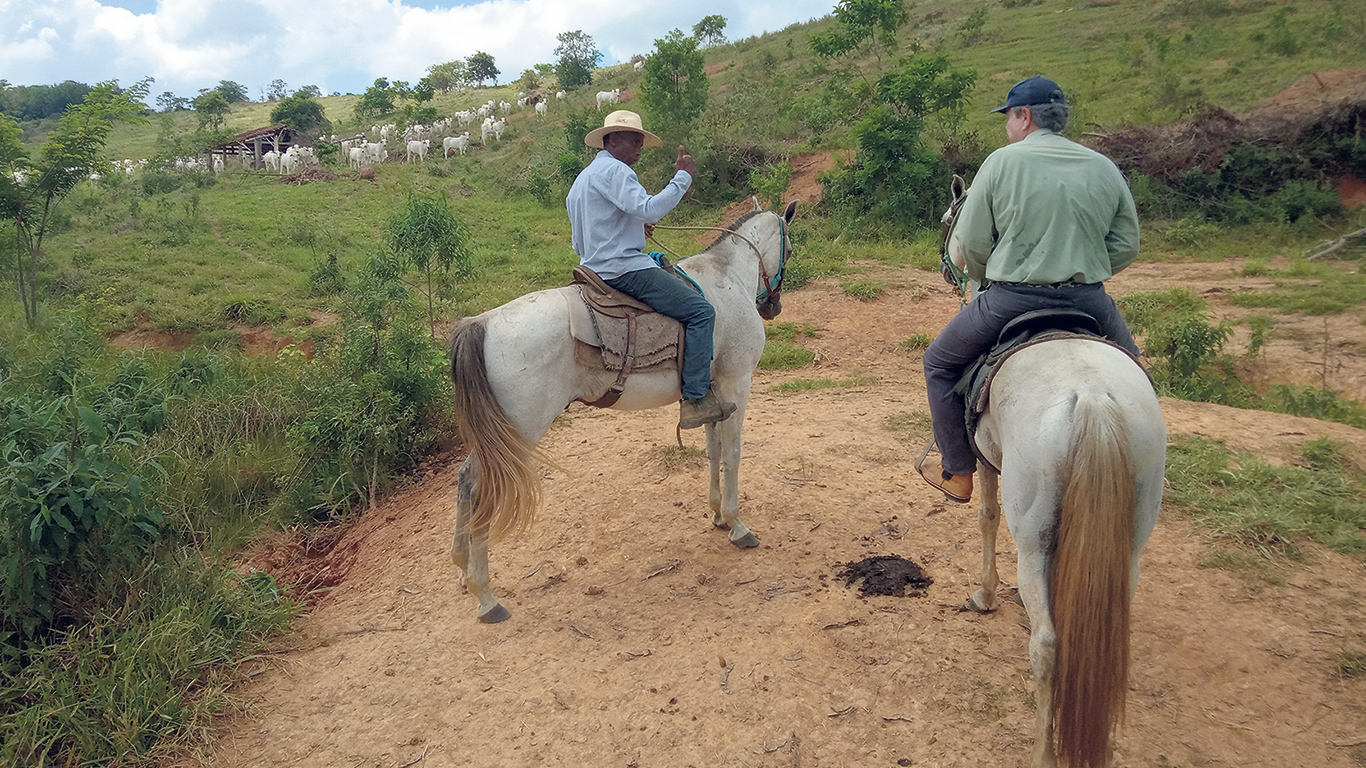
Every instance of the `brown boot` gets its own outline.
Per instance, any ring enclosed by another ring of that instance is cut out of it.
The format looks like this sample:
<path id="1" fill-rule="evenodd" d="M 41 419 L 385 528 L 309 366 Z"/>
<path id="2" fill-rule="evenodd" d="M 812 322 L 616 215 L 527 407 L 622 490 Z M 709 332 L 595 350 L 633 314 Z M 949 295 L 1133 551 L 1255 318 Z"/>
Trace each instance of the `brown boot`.
<path id="1" fill-rule="evenodd" d="M 958 475 L 953 475 L 943 470 L 940 461 L 926 460 L 924 464 L 918 467 L 921 477 L 932 487 L 943 492 L 948 500 L 967 504 L 971 498 L 973 487 L 973 478 L 972 474 Z"/>
<path id="2" fill-rule="evenodd" d="M 681 405 L 679 425 L 681 429 L 692 429 L 727 419 L 738 409 L 735 404 L 720 399 L 713 390 L 709 390 L 704 397 L 693 400 L 682 400 Z"/>

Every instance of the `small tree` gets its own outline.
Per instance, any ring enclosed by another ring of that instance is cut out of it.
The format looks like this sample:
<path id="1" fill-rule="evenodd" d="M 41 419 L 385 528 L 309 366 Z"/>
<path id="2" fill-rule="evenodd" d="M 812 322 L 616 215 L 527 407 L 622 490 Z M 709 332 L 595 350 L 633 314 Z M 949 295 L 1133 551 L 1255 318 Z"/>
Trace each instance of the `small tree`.
<path id="1" fill-rule="evenodd" d="M 500 72 L 495 65 L 494 57 L 490 54 L 480 51 L 467 58 L 466 62 L 469 78 L 482 87 L 485 80 L 492 79 L 495 85 Z"/>
<path id="2" fill-rule="evenodd" d="M 150 78 L 122 90 L 114 80 L 100 83 L 88 93 L 80 104 L 69 107 L 41 148 L 41 158 L 37 163 L 30 161 L 20 141 L 17 125 L 0 115 L 0 214 L 14 222 L 15 272 L 27 322 L 31 325 L 37 322 L 37 268 L 54 206 L 64 198 L 101 163 L 101 155 L 115 121 L 146 122 L 144 101 L 150 89 Z M 12 174 L 17 170 L 23 171 L 23 182 L 16 180 Z"/>
<path id="3" fill-rule="evenodd" d="M 882 58 L 897 48 L 896 31 L 909 19 L 904 0 L 840 0 L 833 12 L 840 26 L 825 35 L 816 35 L 811 38 L 812 49 L 820 56 L 828 58 L 864 58 L 870 53 L 877 58 L 878 72 L 882 73 Z"/>
<path id="4" fill-rule="evenodd" d="M 234 81 L 222 80 L 213 90 L 221 93 L 225 100 L 230 104 L 249 101 L 247 88 L 243 85 Z"/>
<path id="5" fill-rule="evenodd" d="M 356 119 L 362 121 L 390 113 L 394 110 L 394 95 L 391 90 L 389 81 L 382 77 L 375 80 L 373 85 L 365 91 L 355 105 L 354 112 Z"/>
<path id="6" fill-rule="evenodd" d="M 271 123 L 283 123 L 302 133 L 313 135 L 317 131 L 326 132 L 331 131 L 331 122 L 327 119 L 320 103 L 300 90 L 292 95 L 280 99 L 278 104 L 273 108 L 270 117 Z"/>
<path id="7" fill-rule="evenodd" d="M 389 217 L 384 226 L 385 243 L 403 266 L 412 268 L 422 273 L 428 302 L 429 322 L 434 335 L 434 278 L 439 271 L 442 280 L 468 276 L 474 272 L 473 256 L 470 246 L 471 236 L 467 228 L 452 215 L 445 197 L 423 197 L 411 196 L 402 211 Z"/>
<path id="8" fill-rule="evenodd" d="M 718 14 L 706 16 L 693 27 L 694 36 L 701 42 L 704 47 L 709 47 L 724 44 L 726 40 L 723 32 L 728 20 Z"/>
<path id="9" fill-rule="evenodd" d="M 269 101 L 277 101 L 285 98 L 288 94 L 288 88 L 286 82 L 277 78 L 270 83 L 266 90 L 266 96 Z"/>
<path id="10" fill-rule="evenodd" d="M 229 103 L 220 91 L 214 90 L 209 90 L 197 97 L 192 104 L 197 115 L 200 129 L 216 130 L 222 127 L 230 108 Z"/>
<path id="11" fill-rule="evenodd" d="M 296 91 L 295 95 L 302 94 L 314 98 L 321 98 L 323 94 L 320 88 L 315 85 L 306 85 Z"/>
<path id="12" fill-rule="evenodd" d="M 973 71 L 952 69 L 946 56 L 914 59 L 878 80 L 876 92 L 878 101 L 852 129 L 858 145 L 854 163 L 830 175 L 827 188 L 831 204 L 869 212 L 898 226 L 936 221 L 947 204 L 947 191 L 952 173 L 946 161 L 927 145 L 922 137 L 927 116 L 959 110 L 977 80 Z"/>
<path id="13" fill-rule="evenodd" d="M 168 91 L 163 93 L 156 98 L 156 104 L 160 112 L 167 113 L 188 109 L 190 106 L 190 101 L 183 97 L 179 97 Z"/>
<path id="14" fill-rule="evenodd" d="M 468 67 L 462 59 L 439 64 L 433 65 L 428 68 L 427 80 L 435 90 L 444 94 L 468 85 L 470 79 Z"/>
<path id="15" fill-rule="evenodd" d="M 681 30 L 673 29 L 667 37 L 655 41 L 655 52 L 646 59 L 640 93 L 641 100 L 654 116 L 665 122 L 684 127 L 691 124 L 706 106 L 708 91 L 708 78 L 703 69 L 704 57 L 697 47 L 698 39 L 684 35 Z"/>
<path id="16" fill-rule="evenodd" d="M 591 84 L 593 71 L 604 56 L 597 48 L 591 36 L 580 30 L 564 32 L 557 35 L 558 45 L 553 52 L 558 58 L 554 68 L 562 88 L 570 88 Z"/>

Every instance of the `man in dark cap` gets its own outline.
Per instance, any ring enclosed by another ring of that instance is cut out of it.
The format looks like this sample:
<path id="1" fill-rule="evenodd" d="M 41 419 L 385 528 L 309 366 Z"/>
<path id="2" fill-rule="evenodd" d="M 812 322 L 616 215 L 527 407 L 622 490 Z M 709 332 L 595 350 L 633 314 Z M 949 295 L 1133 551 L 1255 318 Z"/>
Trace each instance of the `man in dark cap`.
<path id="1" fill-rule="evenodd" d="M 961 246 L 969 277 L 990 284 L 954 317 L 927 350 L 923 360 L 934 433 L 941 455 L 939 463 L 930 458 L 918 469 L 925 480 L 954 501 L 970 501 L 977 462 L 971 449 L 965 423 L 964 399 L 953 390 L 967 367 L 993 345 L 1005 324 L 1027 311 L 1054 308 L 1078 309 L 1094 317 L 1107 337 L 1137 356 L 1138 351 L 1125 322 L 1102 283 L 1134 261 L 1139 249 L 1139 223 L 1133 199 L 1123 175 L 1109 158 L 1063 137 L 1070 108 L 1059 85 L 1037 75 L 1014 85 L 999 112 L 1006 113 L 1009 144 L 993 152 L 980 168 L 957 217 L 952 234 Z"/>

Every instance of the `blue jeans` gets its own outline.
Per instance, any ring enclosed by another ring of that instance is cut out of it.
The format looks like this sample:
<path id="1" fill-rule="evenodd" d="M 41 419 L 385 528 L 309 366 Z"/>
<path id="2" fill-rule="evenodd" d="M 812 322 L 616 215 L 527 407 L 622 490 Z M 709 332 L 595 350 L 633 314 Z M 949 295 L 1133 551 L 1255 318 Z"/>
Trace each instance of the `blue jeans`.
<path id="1" fill-rule="evenodd" d="M 972 474 L 978 465 L 967 435 L 964 397 L 954 391 L 966 368 L 994 345 L 1003 326 L 1024 312 L 1041 309 L 1066 308 L 1083 311 L 1096 319 L 1106 337 L 1136 355 L 1140 354 L 1123 317 L 1100 283 L 1053 287 L 1011 284 L 995 284 L 979 294 L 955 316 L 927 349 L 923 361 L 934 434 L 940 450 L 943 470 L 955 475 Z"/>
<path id="2" fill-rule="evenodd" d="M 651 306 L 656 312 L 678 320 L 684 328 L 684 347 L 682 351 L 681 391 L 683 399 L 694 400 L 705 396 L 711 385 L 711 363 L 713 355 L 714 309 L 704 297 L 661 268 L 653 267 L 627 273 L 619 277 L 605 280 L 608 285 Z"/>

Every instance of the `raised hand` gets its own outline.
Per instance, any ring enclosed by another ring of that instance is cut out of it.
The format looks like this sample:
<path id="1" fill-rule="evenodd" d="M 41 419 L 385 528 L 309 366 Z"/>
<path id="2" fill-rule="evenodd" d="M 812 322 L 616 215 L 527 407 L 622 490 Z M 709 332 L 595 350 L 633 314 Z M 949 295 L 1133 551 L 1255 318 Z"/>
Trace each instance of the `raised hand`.
<path id="1" fill-rule="evenodd" d="M 692 176 L 696 176 L 696 164 L 694 158 L 686 152 L 684 145 L 679 145 L 677 157 L 675 166 L 677 170 L 685 171 Z"/>

